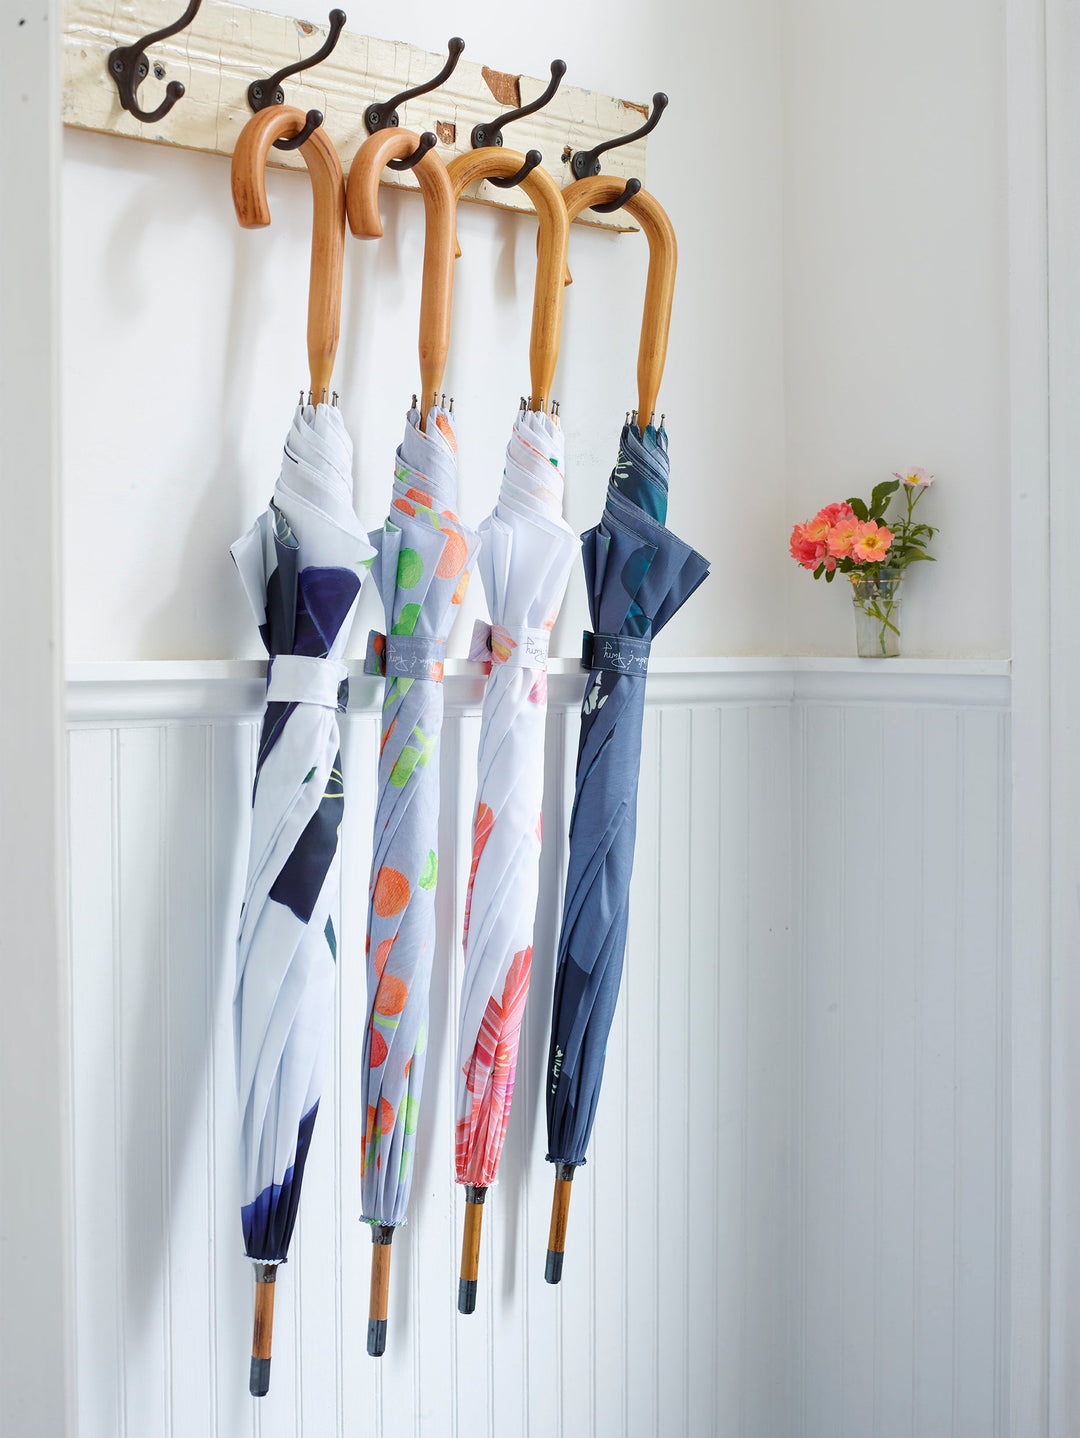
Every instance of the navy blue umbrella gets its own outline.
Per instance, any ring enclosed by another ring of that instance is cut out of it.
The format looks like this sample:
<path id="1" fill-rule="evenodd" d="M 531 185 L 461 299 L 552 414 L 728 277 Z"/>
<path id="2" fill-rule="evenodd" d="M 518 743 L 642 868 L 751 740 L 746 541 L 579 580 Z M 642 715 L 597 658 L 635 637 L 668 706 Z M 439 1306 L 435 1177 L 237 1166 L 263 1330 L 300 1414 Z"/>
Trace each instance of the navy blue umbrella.
<path id="1" fill-rule="evenodd" d="M 585 1161 L 603 1074 L 606 1045 L 620 986 L 627 930 L 630 881 L 634 858 L 638 780 L 646 677 L 651 641 L 708 575 L 708 561 L 666 528 L 669 467 L 666 430 L 649 425 L 642 432 L 636 424 L 623 427 L 618 461 L 609 480 L 605 508 L 598 525 L 582 536 L 584 564 L 593 631 L 584 635 L 582 666 L 590 672 L 583 699 L 574 806 L 570 823 L 568 872 L 557 963 L 547 1077 L 548 1160 L 558 1165 L 546 1270 L 548 1283 L 561 1279 L 567 1207 L 574 1168 Z"/>

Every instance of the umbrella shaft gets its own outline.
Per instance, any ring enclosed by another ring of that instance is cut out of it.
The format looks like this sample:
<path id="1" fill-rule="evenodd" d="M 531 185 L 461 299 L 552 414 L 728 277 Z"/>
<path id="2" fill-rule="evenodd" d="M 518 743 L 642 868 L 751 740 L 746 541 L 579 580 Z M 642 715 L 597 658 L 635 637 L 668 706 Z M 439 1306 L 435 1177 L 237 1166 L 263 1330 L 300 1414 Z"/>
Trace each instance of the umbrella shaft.
<path id="1" fill-rule="evenodd" d="M 556 1283 L 561 1279 L 562 1261 L 565 1244 L 571 1188 L 575 1165 L 560 1162 L 556 1168 L 556 1176 L 549 1234 L 547 1263 L 545 1276 L 548 1282 Z"/>
<path id="2" fill-rule="evenodd" d="M 468 1313 L 474 1312 L 484 1203 L 486 1196 L 486 1188 L 469 1184 L 466 1188 L 466 1202 L 459 1282 L 459 1312 Z"/>
<path id="3" fill-rule="evenodd" d="M 249 1390 L 253 1396 L 265 1396 L 268 1390 L 272 1340 L 274 1301 L 276 1289 L 276 1264 L 259 1264 L 256 1269 L 255 1305 Z"/>
<path id="4" fill-rule="evenodd" d="M 381 1356 L 385 1349 L 388 1306 L 391 1246 L 394 1229 L 392 1225 L 374 1224 L 372 1228 L 373 1247 L 369 1306 L 368 1353 L 372 1356 Z"/>

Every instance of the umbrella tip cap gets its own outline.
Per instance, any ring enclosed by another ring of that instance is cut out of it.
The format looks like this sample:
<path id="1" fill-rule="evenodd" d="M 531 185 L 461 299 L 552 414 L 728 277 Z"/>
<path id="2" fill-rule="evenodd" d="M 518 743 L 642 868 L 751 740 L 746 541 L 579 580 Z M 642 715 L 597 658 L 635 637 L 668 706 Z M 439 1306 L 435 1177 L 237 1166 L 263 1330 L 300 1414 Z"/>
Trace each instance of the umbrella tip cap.
<path id="1" fill-rule="evenodd" d="M 259 1397 L 266 1396 L 269 1390 L 269 1383 L 271 1359 L 251 1357 L 249 1384 L 249 1391 L 252 1396 Z"/>
<path id="2" fill-rule="evenodd" d="M 458 1311 L 463 1314 L 471 1314 L 475 1311 L 478 1280 L 471 1280 L 461 1278 L 459 1282 L 458 1303 Z"/>
<path id="3" fill-rule="evenodd" d="M 387 1319 L 369 1319 L 367 1341 L 367 1353 L 373 1357 L 380 1357 L 385 1353 L 387 1323 Z"/>
<path id="4" fill-rule="evenodd" d="M 564 1256 L 563 1251 L 557 1251 L 549 1249 L 546 1256 L 545 1275 L 546 1282 L 553 1285 L 561 1282 Z"/>

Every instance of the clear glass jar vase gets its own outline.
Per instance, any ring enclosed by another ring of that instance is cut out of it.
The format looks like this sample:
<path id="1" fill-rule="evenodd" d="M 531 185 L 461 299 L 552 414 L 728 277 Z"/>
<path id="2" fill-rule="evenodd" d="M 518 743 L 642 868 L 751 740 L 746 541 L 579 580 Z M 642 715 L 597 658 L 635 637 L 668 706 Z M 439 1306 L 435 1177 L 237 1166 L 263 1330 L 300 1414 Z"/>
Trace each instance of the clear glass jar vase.
<path id="1" fill-rule="evenodd" d="M 859 657 L 878 658 L 898 657 L 900 653 L 901 631 L 901 611 L 903 572 L 882 567 L 871 572 L 851 574 L 851 581 L 855 620 L 857 652 Z"/>

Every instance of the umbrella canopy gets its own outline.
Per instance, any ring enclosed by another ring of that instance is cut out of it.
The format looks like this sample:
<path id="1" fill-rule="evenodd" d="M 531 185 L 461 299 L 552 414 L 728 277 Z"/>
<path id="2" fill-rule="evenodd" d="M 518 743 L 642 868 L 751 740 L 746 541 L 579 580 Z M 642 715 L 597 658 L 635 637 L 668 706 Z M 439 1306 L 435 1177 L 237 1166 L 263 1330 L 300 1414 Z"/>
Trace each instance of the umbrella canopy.
<path id="1" fill-rule="evenodd" d="M 593 633 L 585 633 L 582 666 L 590 671 L 583 698 L 574 805 L 570 824 L 568 872 L 556 971 L 547 1083 L 548 1160 L 558 1164 L 558 1183 L 569 1184 L 575 1166 L 584 1162 L 602 1078 L 606 1044 L 617 998 L 624 956 L 635 839 L 637 792 L 646 674 L 651 641 L 708 575 L 708 561 L 666 529 L 669 463 L 666 431 L 649 424 L 643 431 L 631 424 L 622 429 L 618 461 L 609 481 L 605 508 L 598 525 L 581 538 Z M 562 1244 L 554 1232 L 548 1253 L 547 1281 L 558 1282 L 561 1275 Z"/>
<path id="2" fill-rule="evenodd" d="M 377 1245 L 388 1246 L 394 1227 L 406 1220 L 425 1060 L 429 991 L 435 939 L 434 899 L 438 868 L 439 760 L 443 705 L 442 677 L 445 642 L 466 590 L 479 537 L 457 519 L 456 439 L 451 415 L 433 405 L 422 432 L 419 410 L 411 409 L 398 452 L 390 512 L 383 529 L 370 535 L 377 552 L 373 570 L 385 610 L 387 633 L 370 635 L 366 670 L 386 676 L 368 919 L 368 1010 L 364 1033 L 362 1100 L 366 1121 L 361 1160 L 362 1211 Z M 369 1326 L 369 1353 L 384 1351 L 385 1315 L 373 1317 Z M 385 1271 L 372 1281 L 386 1284 Z"/>
<path id="3" fill-rule="evenodd" d="M 234 1015 L 241 1128 L 243 1228 L 247 1255 L 263 1266 L 286 1260 L 325 1067 L 334 989 L 340 885 L 339 829 L 345 800 L 338 723 L 349 693 L 343 658 L 362 582 L 374 554 L 352 508 L 352 446 L 337 408 L 322 404 L 296 409 L 270 506 L 231 550 L 270 660 L 254 788 L 249 864 L 239 931 Z M 253 1360 L 253 1391 L 266 1391 L 268 1358 Z"/>
<path id="4" fill-rule="evenodd" d="M 575 535 L 562 517 L 564 438 L 557 419 L 542 412 L 521 411 L 514 425 L 495 511 L 481 524 L 480 568 L 492 624 L 477 623 L 470 657 L 488 664 L 478 752 L 478 780 L 464 938 L 466 959 L 461 992 L 456 1105 L 456 1165 L 458 1182 L 468 1185 L 468 1202 L 479 1204 L 496 1174 L 510 1111 L 522 1018 L 529 985 L 539 866 L 547 694 L 546 671 L 548 645 L 578 548 Z M 470 1313 L 475 1306 L 476 1278 L 463 1272 L 459 1287 L 459 1309 Z"/>

